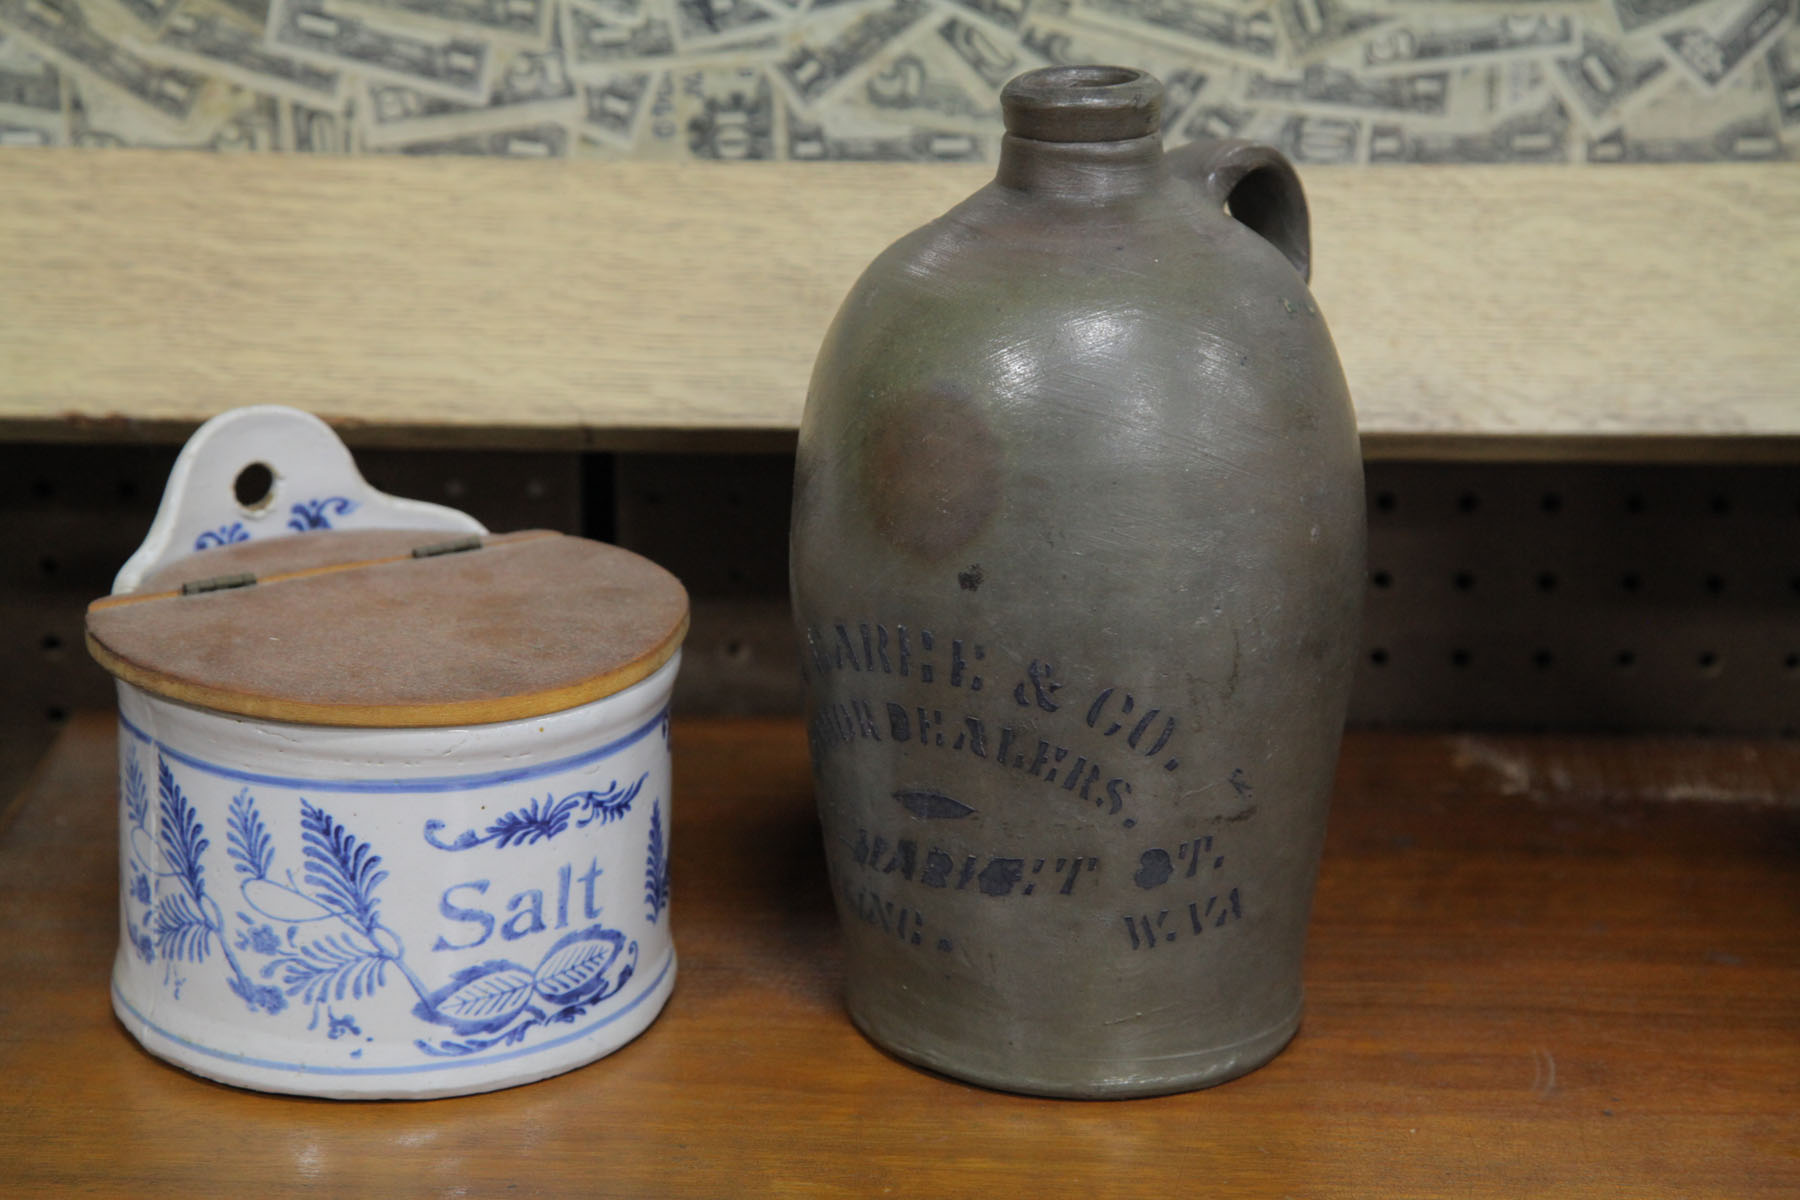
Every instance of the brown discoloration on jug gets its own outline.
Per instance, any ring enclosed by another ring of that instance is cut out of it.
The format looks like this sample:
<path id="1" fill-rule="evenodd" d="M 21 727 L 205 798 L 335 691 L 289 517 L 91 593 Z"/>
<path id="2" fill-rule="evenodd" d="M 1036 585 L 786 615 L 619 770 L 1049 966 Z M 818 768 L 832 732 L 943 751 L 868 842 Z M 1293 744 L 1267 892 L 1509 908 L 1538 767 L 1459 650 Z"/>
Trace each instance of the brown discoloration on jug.
<path id="1" fill-rule="evenodd" d="M 869 439 L 864 468 L 864 499 L 879 534 L 896 547 L 928 561 L 938 561 L 971 541 L 1001 506 L 998 488 L 1001 453 L 998 441 L 978 409 L 964 391 L 942 383 L 925 392 L 891 404 Z"/>

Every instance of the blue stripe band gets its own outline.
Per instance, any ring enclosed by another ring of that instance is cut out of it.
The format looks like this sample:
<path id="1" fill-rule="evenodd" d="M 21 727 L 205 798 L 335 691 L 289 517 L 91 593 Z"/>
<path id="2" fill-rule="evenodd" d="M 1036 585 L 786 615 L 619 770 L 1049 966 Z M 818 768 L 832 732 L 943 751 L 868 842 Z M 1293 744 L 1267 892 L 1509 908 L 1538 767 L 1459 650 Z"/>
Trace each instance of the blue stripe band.
<path id="1" fill-rule="evenodd" d="M 550 762 L 477 774 L 407 779 L 341 780 L 290 777 L 254 772 L 204 760 L 153 738 L 120 713 L 120 726 L 133 737 L 156 748 L 168 758 L 198 770 L 232 781 L 312 791 L 318 793 L 394 794 L 441 793 L 475 790 L 530 780 L 597 763 L 641 741 L 667 720 L 667 705 L 643 725 L 617 739 L 591 750 Z"/>

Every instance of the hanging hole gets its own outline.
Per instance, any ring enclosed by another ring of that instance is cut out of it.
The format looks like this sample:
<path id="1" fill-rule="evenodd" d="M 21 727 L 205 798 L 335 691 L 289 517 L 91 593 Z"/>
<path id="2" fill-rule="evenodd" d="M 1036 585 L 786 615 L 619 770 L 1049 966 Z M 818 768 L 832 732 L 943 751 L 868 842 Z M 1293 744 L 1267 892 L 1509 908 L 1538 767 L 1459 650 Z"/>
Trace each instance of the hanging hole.
<path id="1" fill-rule="evenodd" d="M 1466 570 L 1455 573 L 1452 579 L 1453 586 L 1458 590 L 1465 592 L 1472 591 L 1475 585 L 1475 579 L 1472 573 Z"/>
<path id="2" fill-rule="evenodd" d="M 1459 669 L 1468 667 L 1473 659 L 1470 651 L 1463 649 L 1454 649 L 1451 655 L 1451 662 L 1454 667 Z"/>
<path id="3" fill-rule="evenodd" d="M 1721 595 L 1725 589 L 1725 581 L 1723 575 L 1716 573 L 1711 573 L 1704 578 L 1704 585 L 1707 592 L 1712 595 Z"/>
<path id="4" fill-rule="evenodd" d="M 726 658 L 735 664 L 742 664 L 748 662 L 751 657 L 751 653 L 748 644 L 740 640 L 734 639 L 727 643 L 724 649 Z"/>
<path id="5" fill-rule="evenodd" d="M 1472 514 L 1480 507 L 1480 499 L 1474 492 L 1463 492 L 1457 500 L 1458 511 L 1464 514 Z"/>
<path id="6" fill-rule="evenodd" d="M 123 479 L 116 484 L 116 496 L 122 502 L 130 502 L 136 499 L 139 494 L 139 486 L 135 480 Z"/>
<path id="7" fill-rule="evenodd" d="M 1371 664 L 1377 667 L 1385 666 L 1389 660 L 1389 652 L 1384 648 L 1374 648 L 1370 654 L 1370 660 Z"/>
<path id="8" fill-rule="evenodd" d="M 1541 592 L 1549 593 L 1555 591 L 1559 582 L 1558 578 L 1553 572 L 1541 572 L 1536 579 L 1536 585 Z"/>
<path id="9" fill-rule="evenodd" d="M 40 641 L 40 648 L 47 653 L 54 654 L 62 648 L 63 644 L 61 637 L 56 634 L 52 633 L 43 636 Z"/>
<path id="10" fill-rule="evenodd" d="M 1646 502 L 1641 494 L 1631 493 L 1625 497 L 1625 509 L 1627 513 L 1634 515 L 1642 515 L 1646 510 Z"/>
<path id="11" fill-rule="evenodd" d="M 1732 505 L 1729 497 L 1722 493 L 1716 493 L 1709 499 L 1709 511 L 1716 516 L 1728 516 L 1732 509 Z"/>
<path id="12" fill-rule="evenodd" d="M 1554 663 L 1554 656 L 1548 649 L 1540 649 L 1532 655 L 1533 665 L 1540 670 L 1548 670 Z"/>
<path id="13" fill-rule="evenodd" d="M 1620 650 L 1616 655 L 1614 661 L 1616 666 L 1621 670 L 1628 670 L 1636 665 L 1637 659 L 1635 652 L 1628 650 Z"/>
<path id="14" fill-rule="evenodd" d="M 60 564 L 55 557 L 47 555 L 41 557 L 39 561 L 39 567 L 42 574 L 47 575 L 53 575 L 57 573 Z"/>
<path id="15" fill-rule="evenodd" d="M 1554 515 L 1560 512 L 1563 506 L 1563 500 L 1559 493 L 1550 492 L 1544 494 L 1540 501 L 1540 508 L 1546 515 Z"/>
<path id="16" fill-rule="evenodd" d="M 233 481 L 233 493 L 239 505 L 248 510 L 256 510 L 267 506 L 272 498 L 274 473 L 266 463 L 253 462 L 242 469 Z"/>
<path id="17" fill-rule="evenodd" d="M 1783 665 L 1786 670 L 1791 673 L 1800 673 L 1800 652 L 1790 652 L 1783 658 Z"/>
<path id="18" fill-rule="evenodd" d="M 1620 588 L 1629 593 L 1635 593 L 1641 590 L 1642 582 L 1641 576 L 1635 572 L 1628 572 L 1620 577 Z"/>
<path id="19" fill-rule="evenodd" d="M 1384 590 L 1390 588 L 1393 582 L 1391 574 L 1384 570 L 1378 570 L 1371 575 L 1371 582 L 1374 587 Z"/>
<path id="20" fill-rule="evenodd" d="M 1393 512 L 1397 506 L 1397 499 L 1395 493 L 1383 490 L 1375 495 L 1375 507 L 1382 512 Z"/>
<path id="21" fill-rule="evenodd" d="M 1722 670 L 1722 660 L 1716 652 L 1709 650 L 1701 652 L 1697 657 L 1696 663 L 1699 670 L 1703 675 L 1712 676 L 1719 674 Z"/>
<path id="22" fill-rule="evenodd" d="M 66 721 L 68 717 L 68 712 L 66 708 L 57 705 L 53 705 L 46 708 L 45 712 L 46 718 L 51 724 L 60 724 Z"/>
<path id="23" fill-rule="evenodd" d="M 34 481 L 31 488 L 34 498 L 41 500 L 48 500 L 53 498 L 55 494 L 54 484 L 48 479 L 39 478 Z"/>

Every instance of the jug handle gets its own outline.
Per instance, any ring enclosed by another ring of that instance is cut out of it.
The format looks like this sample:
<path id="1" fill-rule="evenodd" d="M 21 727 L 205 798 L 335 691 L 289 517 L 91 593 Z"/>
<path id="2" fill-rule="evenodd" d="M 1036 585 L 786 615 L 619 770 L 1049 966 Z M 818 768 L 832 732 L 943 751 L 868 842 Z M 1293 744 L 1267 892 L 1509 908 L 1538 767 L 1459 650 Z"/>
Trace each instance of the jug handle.
<path id="1" fill-rule="evenodd" d="M 1241 139 L 1203 139 L 1168 152 L 1168 160 L 1174 174 L 1197 184 L 1206 196 L 1281 252 L 1305 280 L 1310 280 L 1310 235 L 1308 207 L 1299 177 L 1290 161 L 1275 148 Z"/>

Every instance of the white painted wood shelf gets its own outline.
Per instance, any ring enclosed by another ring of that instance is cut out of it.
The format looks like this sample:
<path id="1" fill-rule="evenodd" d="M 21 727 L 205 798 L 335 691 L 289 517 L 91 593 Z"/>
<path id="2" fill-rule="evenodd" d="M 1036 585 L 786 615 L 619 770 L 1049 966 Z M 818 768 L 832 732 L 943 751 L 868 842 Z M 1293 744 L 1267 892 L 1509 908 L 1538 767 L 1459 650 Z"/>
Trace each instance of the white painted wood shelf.
<path id="1" fill-rule="evenodd" d="M 989 169 L 882 165 L 670 165 L 16 150 L 0 153 L 0 438 L 175 441 L 208 416 L 239 403 L 288 402 L 321 414 L 359 444 L 625 448 L 652 446 L 778 447 L 792 441 L 817 345 L 843 293 L 877 251 L 981 185 Z M 1370 458 L 1799 458 L 1800 169 L 1785 165 L 1649 167 L 1314 169 L 1305 174 L 1315 222 L 1315 292 L 1335 332 Z"/>

